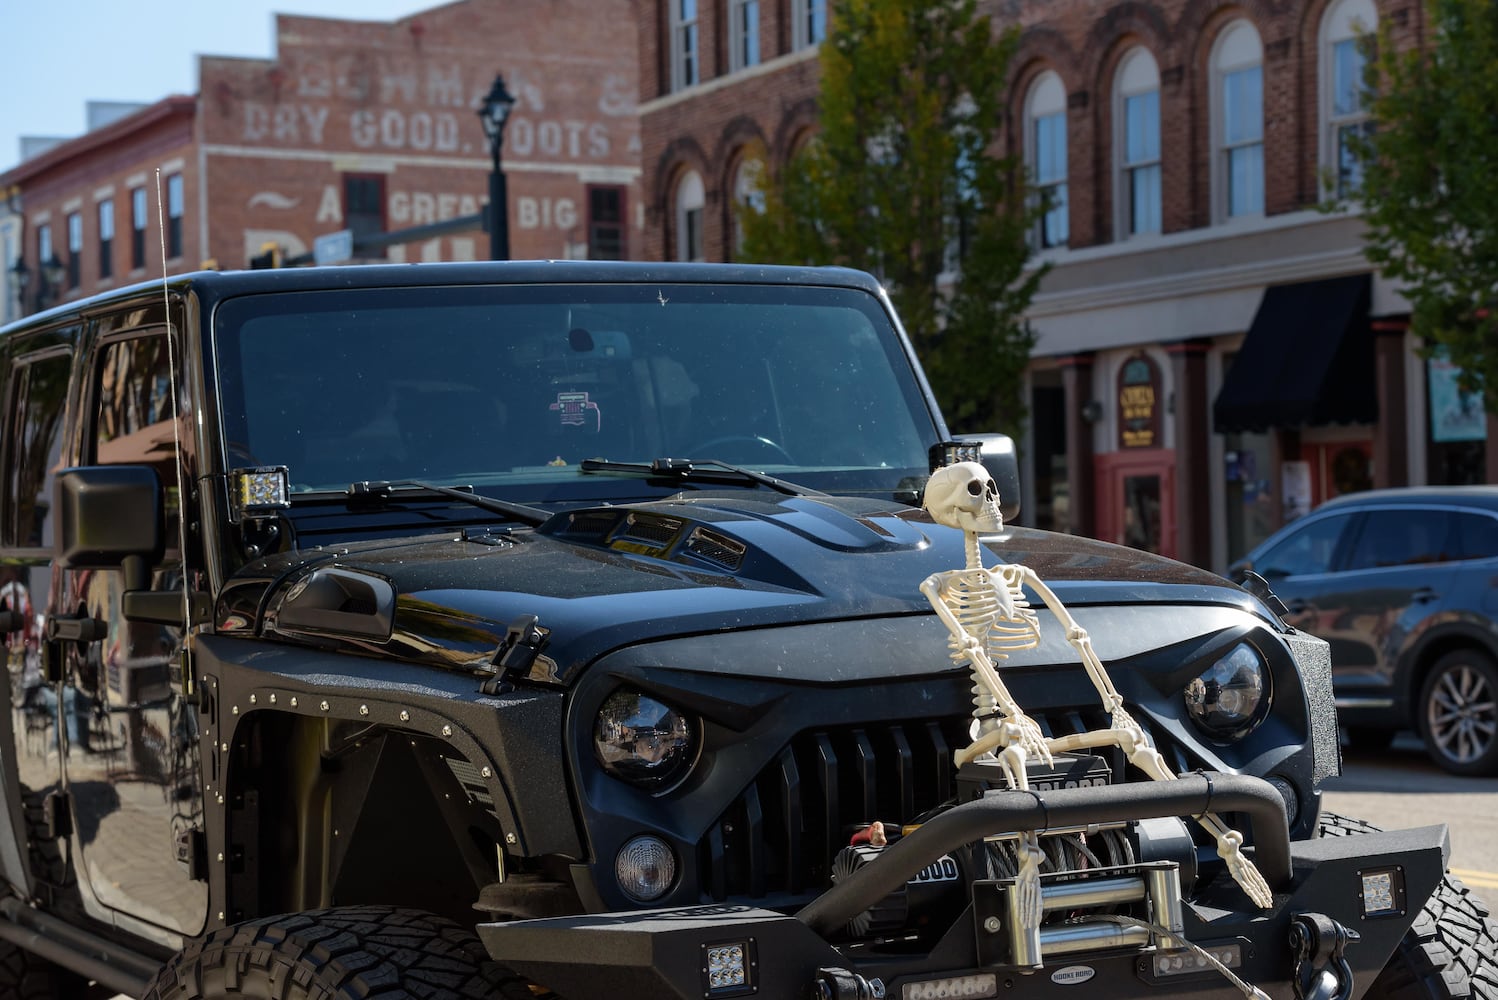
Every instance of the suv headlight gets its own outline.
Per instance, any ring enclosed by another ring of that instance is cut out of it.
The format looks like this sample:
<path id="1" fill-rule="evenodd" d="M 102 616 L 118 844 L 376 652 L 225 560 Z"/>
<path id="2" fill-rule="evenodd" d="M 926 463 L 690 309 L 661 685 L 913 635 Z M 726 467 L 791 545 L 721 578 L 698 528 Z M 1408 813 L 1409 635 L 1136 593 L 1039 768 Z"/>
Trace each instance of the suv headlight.
<path id="1" fill-rule="evenodd" d="M 1219 740 L 1235 740 L 1247 735 L 1263 719 L 1269 700 L 1269 682 L 1265 660 L 1256 648 L 1247 642 L 1240 642 L 1187 685 L 1184 694 L 1185 705 L 1192 720 L 1209 736 Z"/>
<path id="2" fill-rule="evenodd" d="M 668 705 L 637 691 L 622 689 L 608 696 L 600 709 L 595 723 L 594 746 L 599 762 L 607 773 L 652 792 L 668 790 L 686 776 L 696 758 L 698 746 L 696 727 L 692 719 Z"/>

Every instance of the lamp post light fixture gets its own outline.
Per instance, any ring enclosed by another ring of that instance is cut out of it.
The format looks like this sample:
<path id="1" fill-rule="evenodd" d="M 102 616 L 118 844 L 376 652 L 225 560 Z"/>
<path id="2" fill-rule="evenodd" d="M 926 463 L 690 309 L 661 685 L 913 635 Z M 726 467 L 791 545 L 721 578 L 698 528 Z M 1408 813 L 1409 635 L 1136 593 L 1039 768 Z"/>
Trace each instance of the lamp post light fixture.
<path id="1" fill-rule="evenodd" d="M 516 98 L 508 92 L 501 73 L 496 78 L 478 113 L 490 146 L 492 168 L 489 180 L 489 205 L 488 218 L 490 237 L 490 258 L 496 260 L 509 259 L 508 214 L 506 183 L 501 164 L 504 127 L 516 103 Z"/>

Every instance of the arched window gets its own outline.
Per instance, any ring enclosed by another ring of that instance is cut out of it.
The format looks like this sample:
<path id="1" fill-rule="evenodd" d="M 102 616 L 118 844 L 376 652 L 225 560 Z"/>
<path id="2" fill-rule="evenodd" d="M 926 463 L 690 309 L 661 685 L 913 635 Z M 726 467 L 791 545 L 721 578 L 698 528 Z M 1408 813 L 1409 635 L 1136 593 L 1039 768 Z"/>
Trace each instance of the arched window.
<path id="1" fill-rule="evenodd" d="M 1263 213 L 1264 207 L 1263 97 L 1262 46 L 1258 32 L 1247 20 L 1237 20 L 1228 25 L 1218 37 L 1212 53 L 1213 144 L 1213 186 L 1216 218 L 1222 219 Z"/>
<path id="2" fill-rule="evenodd" d="M 1365 102 L 1363 88 L 1364 55 L 1358 37 L 1374 30 L 1377 22 L 1377 10 L 1372 0 L 1341 0 L 1329 6 L 1322 20 L 1319 45 L 1320 137 L 1320 162 L 1323 169 L 1334 181 L 1336 195 L 1355 193 L 1361 182 L 1361 169 L 1351 148 L 1350 139 L 1372 128 L 1372 121 Z"/>
<path id="3" fill-rule="evenodd" d="M 1026 161 L 1044 209 L 1036 236 L 1039 247 L 1065 246 L 1069 237 L 1069 219 L 1067 191 L 1066 93 L 1059 75 L 1052 71 L 1045 71 L 1032 84 L 1025 105 Z"/>
<path id="4" fill-rule="evenodd" d="M 744 212 L 763 214 L 766 204 L 762 183 L 765 167 L 764 161 L 758 154 L 750 152 L 741 156 L 734 172 L 732 184 L 733 200 L 731 207 L 733 214 L 734 250 L 742 250 L 743 232 L 738 220 Z"/>
<path id="5" fill-rule="evenodd" d="M 675 203 L 675 222 L 674 259 L 680 261 L 704 261 L 702 224 L 704 216 L 705 192 L 701 176 L 694 170 L 687 170 L 677 184 Z"/>
<path id="6" fill-rule="evenodd" d="M 1135 48 L 1120 62 L 1114 90 L 1116 185 L 1118 212 L 1118 232 L 1127 236 L 1160 232 L 1162 228 L 1160 83 L 1157 62 L 1147 49 Z"/>

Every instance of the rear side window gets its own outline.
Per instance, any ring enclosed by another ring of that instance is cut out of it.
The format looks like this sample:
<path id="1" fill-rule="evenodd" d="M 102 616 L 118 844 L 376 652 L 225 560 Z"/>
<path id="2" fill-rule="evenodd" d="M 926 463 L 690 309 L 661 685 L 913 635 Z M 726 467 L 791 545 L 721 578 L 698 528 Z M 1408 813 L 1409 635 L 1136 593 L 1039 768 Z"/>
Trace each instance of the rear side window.
<path id="1" fill-rule="evenodd" d="M 1455 545 L 1457 550 L 1456 557 L 1462 559 L 1485 559 L 1498 557 L 1498 517 L 1477 513 L 1459 512 L 1454 515 L 1456 523 Z"/>
<path id="2" fill-rule="evenodd" d="M 1326 573 L 1333 569 L 1339 544 L 1351 521 L 1351 515 L 1337 515 L 1318 519 L 1307 523 L 1266 552 L 1255 567 L 1256 571 L 1267 578 Z"/>
<path id="3" fill-rule="evenodd" d="M 60 462 L 64 413 L 71 368 L 71 354 L 64 349 L 17 360 L 13 367 L 5 423 L 6 458 L 3 502 L 0 506 L 0 544 L 7 548 L 43 548 L 52 544 L 50 512 L 51 472 Z"/>
<path id="4" fill-rule="evenodd" d="M 1410 509 L 1406 510 L 1376 510 L 1368 513 L 1349 561 L 1348 570 L 1394 567 L 1442 562 L 1452 559 L 1450 548 L 1452 516 L 1448 511 L 1429 509 Z"/>

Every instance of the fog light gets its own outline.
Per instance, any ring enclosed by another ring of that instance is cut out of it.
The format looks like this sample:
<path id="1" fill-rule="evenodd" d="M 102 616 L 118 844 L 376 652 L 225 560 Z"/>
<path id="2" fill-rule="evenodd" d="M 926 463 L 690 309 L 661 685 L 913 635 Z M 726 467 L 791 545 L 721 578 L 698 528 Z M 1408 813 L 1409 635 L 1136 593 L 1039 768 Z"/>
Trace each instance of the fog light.
<path id="1" fill-rule="evenodd" d="M 991 973 L 905 984 L 902 989 L 902 1000 L 946 1000 L 950 998 L 988 998 L 997 996 L 996 976 Z"/>
<path id="2" fill-rule="evenodd" d="M 727 997 L 752 992 L 753 986 L 752 972 L 754 964 L 753 940 L 710 945 L 704 945 L 703 972 L 705 984 L 705 994 L 709 997 Z"/>
<path id="3" fill-rule="evenodd" d="M 289 507 L 289 472 L 286 466 L 235 469 L 231 474 L 233 508 L 231 512 L 232 518 L 236 522 L 247 516 L 253 517 Z"/>
<path id="4" fill-rule="evenodd" d="M 643 834 L 627 842 L 620 850 L 616 858 L 616 877 L 623 892 L 638 902 L 650 902 L 660 898 L 670 889 L 676 878 L 677 862 L 671 849 L 661 838 Z"/>
<path id="5" fill-rule="evenodd" d="M 1395 868 L 1360 873 L 1362 913 L 1364 917 L 1372 917 L 1402 915 L 1405 911 L 1405 889 L 1402 869 Z"/>

